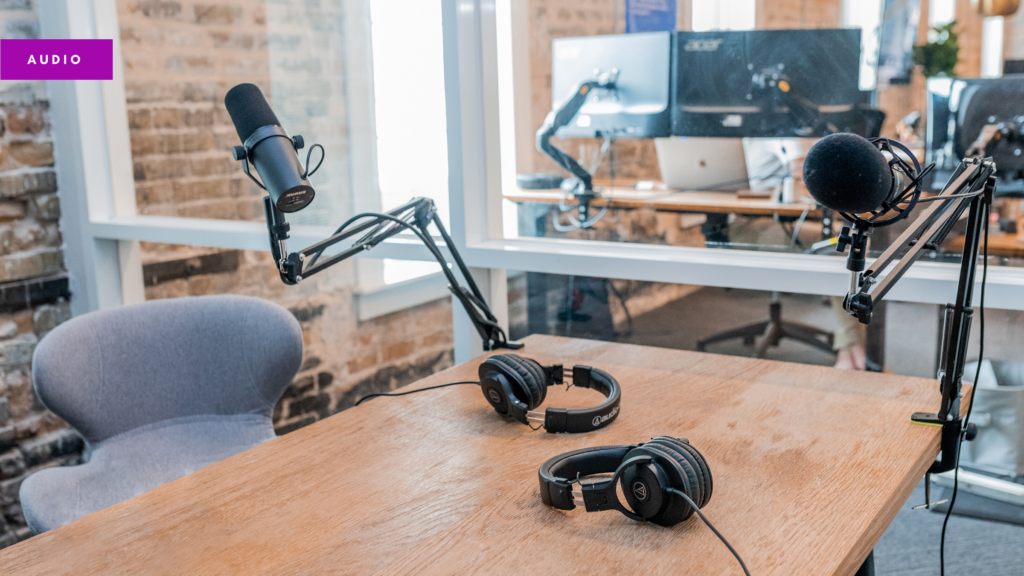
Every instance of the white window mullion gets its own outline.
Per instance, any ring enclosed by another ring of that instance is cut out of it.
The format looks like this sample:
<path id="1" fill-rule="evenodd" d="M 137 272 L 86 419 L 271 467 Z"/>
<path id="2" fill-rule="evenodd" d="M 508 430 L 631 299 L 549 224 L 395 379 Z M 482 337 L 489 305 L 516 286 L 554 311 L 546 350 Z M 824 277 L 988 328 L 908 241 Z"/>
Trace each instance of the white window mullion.
<path id="1" fill-rule="evenodd" d="M 39 13 L 42 37 L 78 39 L 110 38 L 114 40 L 114 79 L 110 81 L 48 81 L 57 166 L 64 259 L 74 296 L 70 305 L 74 314 L 145 300 L 140 250 L 136 239 L 113 239 L 94 236 L 91 221 L 121 216 L 130 217 L 135 214 L 135 194 L 128 133 L 126 105 L 116 6 L 111 1 L 55 0 Z"/>
<path id="2" fill-rule="evenodd" d="M 692 31 L 723 30 L 753 30 L 756 22 L 756 0 L 701 0 L 692 2 Z"/>
<path id="3" fill-rule="evenodd" d="M 1002 76 L 1003 64 L 1003 33 L 1004 27 L 1003 16 L 984 18 L 982 32 L 981 76 L 989 78 Z"/>

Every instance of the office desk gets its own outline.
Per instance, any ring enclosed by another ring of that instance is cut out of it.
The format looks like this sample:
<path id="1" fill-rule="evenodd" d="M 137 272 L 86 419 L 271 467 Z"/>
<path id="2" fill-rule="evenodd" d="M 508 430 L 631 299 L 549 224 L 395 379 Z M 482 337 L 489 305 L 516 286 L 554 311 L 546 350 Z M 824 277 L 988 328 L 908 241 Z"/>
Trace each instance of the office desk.
<path id="1" fill-rule="evenodd" d="M 610 427 L 585 435 L 547 434 L 498 417 L 474 386 L 458 386 L 402 397 L 378 398 L 206 468 L 157 489 L 0 552 L 0 572 L 7 574 L 373 574 L 740 574 L 739 566 L 719 540 L 695 517 L 672 528 L 636 523 L 615 512 L 558 511 L 541 505 L 538 489 L 537 468 L 552 455 L 586 446 L 635 443 L 662 434 L 688 438 L 706 456 L 714 477 L 714 495 L 703 511 L 745 559 L 753 575 L 851 574 L 859 567 L 939 451 L 939 429 L 910 423 L 911 412 L 935 409 L 939 399 L 935 381 L 682 351 L 533 335 L 522 352 L 543 362 L 585 363 L 607 370 L 623 384 L 622 413 Z M 600 397 L 595 391 L 557 387 L 548 392 L 551 406 L 589 405 Z M 413 387 L 477 378 L 478 359 L 417 382 Z"/>
<path id="2" fill-rule="evenodd" d="M 607 187 L 597 186 L 603 196 L 592 202 L 592 206 L 601 207 L 610 202 L 610 208 L 638 208 L 649 207 L 663 211 L 710 213 L 731 213 L 750 216 L 769 216 L 776 215 L 794 217 L 801 217 L 806 209 L 808 218 L 821 218 L 821 211 L 814 204 L 805 202 L 783 203 L 766 199 L 741 197 L 734 192 L 692 191 L 674 193 L 666 190 L 639 191 L 626 187 Z M 562 190 L 531 190 L 518 189 L 504 195 L 505 199 L 518 203 L 558 204 L 566 195 Z"/>
<path id="3" fill-rule="evenodd" d="M 1011 258 L 1020 258 L 1024 257 L 1024 245 L 1016 234 L 991 234 L 988 241 L 988 251 L 990 256 L 1001 256 Z M 962 252 L 964 245 L 964 236 L 959 235 L 947 239 L 943 244 L 943 247 L 954 252 Z"/>

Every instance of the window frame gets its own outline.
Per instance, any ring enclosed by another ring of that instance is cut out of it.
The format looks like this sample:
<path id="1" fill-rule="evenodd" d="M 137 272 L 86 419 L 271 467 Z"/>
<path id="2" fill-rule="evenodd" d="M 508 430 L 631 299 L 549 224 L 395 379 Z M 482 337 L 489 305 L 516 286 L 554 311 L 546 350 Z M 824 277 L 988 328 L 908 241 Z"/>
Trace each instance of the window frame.
<path id="1" fill-rule="evenodd" d="M 848 291 L 849 274 L 842 259 L 828 256 L 724 250 L 608 242 L 536 238 L 504 238 L 501 227 L 501 167 L 516 164 L 500 154 L 500 120 L 510 131 L 513 127 L 499 110 L 513 108 L 512 71 L 507 64 L 499 73 L 499 62 L 512 62 L 511 44 L 499 45 L 497 38 L 511 36 L 516 18 L 512 11 L 526 9 L 510 0 L 444 0 L 446 91 L 453 96 L 448 102 L 450 171 L 452 206 L 462 205 L 465 211 L 452 219 L 456 245 L 471 265 L 485 262 L 509 270 L 621 278 L 625 279 L 842 296 Z M 912 302 L 943 304 L 954 298 L 960 268 L 956 264 L 917 262 L 891 291 L 887 299 Z M 1024 268 L 990 267 L 986 298 L 989 307 L 1024 310 Z M 461 231 L 454 222 L 465 223 Z M 505 175 L 506 184 L 515 175 Z"/>
<path id="2" fill-rule="evenodd" d="M 578 275 L 828 295 L 845 295 L 849 279 L 843 259 L 833 257 L 542 238 L 508 238 L 504 237 L 502 186 L 514 185 L 515 143 L 507 130 L 501 138 L 501 126 L 511 131 L 515 122 L 512 39 L 525 30 L 522 4 L 511 0 L 442 0 L 449 178 L 452 238 L 501 321 L 507 325 L 506 270 Z M 60 0 L 53 9 L 40 14 L 44 36 L 70 38 L 114 38 L 114 81 L 49 82 L 59 160 L 58 164 L 67 265 L 73 281 L 75 314 L 144 300 L 138 241 L 184 244 L 243 250 L 269 250 L 266 227 L 261 223 L 137 215 L 130 159 L 130 148 L 116 4 L 107 0 Z M 918 262 L 892 291 L 888 299 L 941 305 L 953 299 L 958 278 L 957 265 Z M 987 303 L 992 308 L 1024 310 L 1024 268 L 992 267 L 989 272 Z M 398 235 L 361 257 L 430 261 L 430 253 L 413 237 Z M 467 314 L 456 305 L 453 310 L 457 363 L 469 360 L 481 349 Z M 291 245 L 308 245 L 331 234 L 329 226 L 293 226 Z M 363 185 L 371 186 L 369 177 L 362 178 Z"/>

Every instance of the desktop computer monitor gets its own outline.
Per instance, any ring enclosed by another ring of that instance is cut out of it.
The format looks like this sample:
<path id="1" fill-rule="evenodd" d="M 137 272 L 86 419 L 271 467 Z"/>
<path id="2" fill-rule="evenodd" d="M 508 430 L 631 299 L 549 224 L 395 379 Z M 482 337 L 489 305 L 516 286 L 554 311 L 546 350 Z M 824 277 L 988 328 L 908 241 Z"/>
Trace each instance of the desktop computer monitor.
<path id="1" fill-rule="evenodd" d="M 874 118 L 864 113 L 869 95 L 859 89 L 860 57 L 860 29 L 815 29 L 811 30 L 780 30 L 681 32 L 676 34 L 673 50 L 671 132 L 677 136 L 722 137 L 759 137 L 776 138 L 825 136 L 834 130 L 869 135 L 878 129 L 872 125 Z"/>
<path id="2" fill-rule="evenodd" d="M 670 97 L 669 76 L 672 36 L 669 31 L 557 39 L 553 41 L 552 84 L 552 109 L 557 109 L 581 82 L 617 70 L 614 90 L 595 89 L 590 92 L 583 106 L 569 124 L 559 129 L 557 133 L 558 137 L 581 137 L 650 138 L 668 135 L 670 119 L 669 111 Z"/>
<path id="3" fill-rule="evenodd" d="M 932 78 L 927 83 L 928 100 L 928 114 L 925 161 L 937 165 L 924 185 L 933 190 L 941 189 L 986 125 L 1005 123 L 1011 133 L 993 144 L 988 151 L 997 167 L 997 194 L 1024 195 L 1024 139 L 1021 135 L 1021 128 L 1024 124 L 1024 75 L 1009 75 L 998 78 Z"/>

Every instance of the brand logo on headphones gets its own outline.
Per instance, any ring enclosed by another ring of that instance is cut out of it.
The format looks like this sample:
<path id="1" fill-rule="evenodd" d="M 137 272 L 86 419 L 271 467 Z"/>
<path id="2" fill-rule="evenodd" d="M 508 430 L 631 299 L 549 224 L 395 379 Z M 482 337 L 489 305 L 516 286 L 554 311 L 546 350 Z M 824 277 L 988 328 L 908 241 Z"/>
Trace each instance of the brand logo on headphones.
<path id="1" fill-rule="evenodd" d="M 633 483 L 632 488 L 633 493 L 636 499 L 640 501 L 646 501 L 648 494 L 648 489 L 645 483 L 639 480 Z"/>
<path id="2" fill-rule="evenodd" d="M 717 50 L 724 39 L 719 38 L 715 39 L 691 39 L 685 44 L 683 49 L 688 52 L 703 51 L 717 51 Z"/>
<path id="3" fill-rule="evenodd" d="M 595 416 L 592 421 L 592 426 L 597 427 L 616 416 L 619 410 L 617 405 L 612 411 L 605 415 L 601 416 Z"/>
<path id="4" fill-rule="evenodd" d="M 501 399 L 500 395 L 496 389 L 490 388 L 487 392 L 487 396 L 491 403 L 496 405 L 500 403 Z"/>

